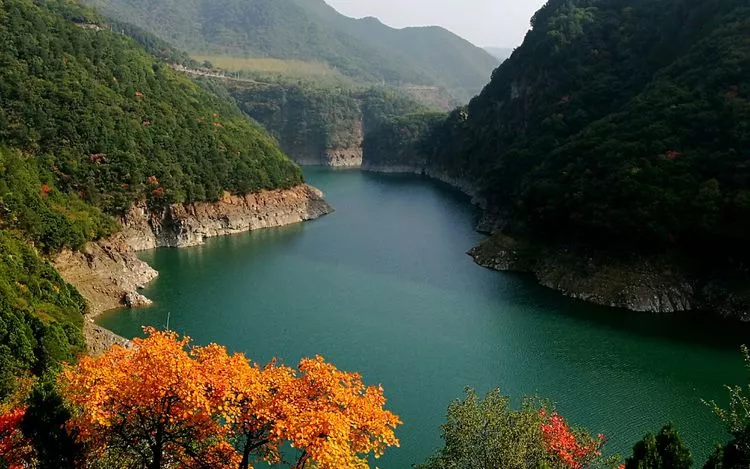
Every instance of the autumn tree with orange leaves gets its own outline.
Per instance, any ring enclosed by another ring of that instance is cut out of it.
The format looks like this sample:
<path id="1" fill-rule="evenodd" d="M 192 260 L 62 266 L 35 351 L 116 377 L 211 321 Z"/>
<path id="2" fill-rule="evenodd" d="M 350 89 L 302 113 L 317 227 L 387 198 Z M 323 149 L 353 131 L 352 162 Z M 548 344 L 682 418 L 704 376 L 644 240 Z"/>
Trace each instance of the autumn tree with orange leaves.
<path id="1" fill-rule="evenodd" d="M 539 414 L 542 421 L 540 427 L 542 434 L 545 449 L 559 461 L 564 467 L 572 469 L 581 469 L 588 467 L 602 455 L 601 450 L 607 439 L 601 433 L 595 438 L 587 433 L 571 429 L 563 417 L 556 412 L 550 412 L 545 409 L 540 409 Z"/>
<path id="2" fill-rule="evenodd" d="M 219 423 L 220 411 L 209 398 L 210 383 L 202 365 L 191 357 L 188 348 L 189 340 L 170 332 L 158 332 L 149 328 L 147 339 L 135 339 L 132 348 L 115 347 L 100 357 L 83 357 L 75 367 L 66 367 L 61 376 L 62 391 L 67 401 L 77 411 L 69 423 L 69 428 L 84 446 L 87 457 L 91 460 L 111 459 L 115 461 L 125 461 L 153 469 L 177 465 L 183 467 L 205 467 L 212 464 L 229 466 L 233 463 L 234 451 L 224 438 L 224 427 Z"/>
<path id="3" fill-rule="evenodd" d="M 272 429 L 272 436 L 291 442 L 293 447 L 301 449 L 301 454 L 295 466 L 303 469 L 308 461 L 314 461 L 317 469 L 354 469 L 369 468 L 367 460 L 359 455 L 373 453 L 376 458 L 380 457 L 387 447 L 399 445 L 393 430 L 401 423 L 397 416 L 383 409 L 385 402 L 382 387 L 365 387 L 359 374 L 341 372 L 318 356 L 313 359 L 303 359 L 298 366 L 300 375 L 293 385 L 282 389 L 279 396 L 281 416 Z"/>
<path id="4" fill-rule="evenodd" d="M 283 461 L 281 446 L 289 444 L 300 452 L 293 462 L 295 468 L 302 469 L 312 464 L 319 469 L 367 468 L 367 455 L 380 456 L 387 447 L 399 444 L 393 430 L 402 422 L 386 409 L 382 387 L 366 387 L 358 374 L 340 371 L 320 357 L 302 360 L 297 370 L 272 363 L 264 367 L 253 365 L 241 354 L 230 355 L 222 346 L 191 347 L 189 338 L 180 338 L 174 333 L 147 329 L 147 339 L 135 339 L 131 349 L 116 347 L 100 357 L 84 357 L 77 366 L 66 367 L 61 376 L 61 386 L 67 401 L 76 411 L 68 427 L 84 446 L 88 460 L 125 461 L 132 465 L 150 468 L 174 467 L 252 467 L 252 463 L 262 460 L 272 464 Z"/>

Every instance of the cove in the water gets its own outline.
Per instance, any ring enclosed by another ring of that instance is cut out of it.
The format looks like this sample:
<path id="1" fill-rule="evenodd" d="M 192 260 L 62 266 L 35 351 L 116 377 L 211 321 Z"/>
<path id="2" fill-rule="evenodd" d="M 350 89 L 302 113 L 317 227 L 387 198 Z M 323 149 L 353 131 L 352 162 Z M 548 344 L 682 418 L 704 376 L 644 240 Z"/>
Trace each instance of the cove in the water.
<path id="1" fill-rule="evenodd" d="M 124 336 L 140 335 L 142 324 L 163 327 L 170 312 L 170 329 L 191 336 L 198 343 L 218 342 L 261 363 L 276 357 L 293 366 L 300 357 L 321 354 L 344 370 L 360 371 L 368 384 L 383 384 L 390 408 L 406 422 L 398 431 L 402 447 L 390 449 L 376 465 L 384 469 L 405 468 L 422 461 L 441 445 L 440 428 L 448 404 L 470 386 L 484 392 L 497 386 L 515 398 L 534 393 L 553 399 L 566 419 L 608 436 L 607 451 L 628 455 L 632 444 L 648 431 L 656 431 L 669 420 L 677 424 L 700 466 L 716 441 L 726 439 L 721 426 L 700 399 L 727 401 L 723 385 L 744 383 L 739 345 L 750 338 L 750 329 L 700 316 L 641 314 L 589 305 L 537 286 L 529 277 L 488 271 L 474 264 L 465 252 L 483 238 L 473 230 L 476 213 L 465 196 L 441 184 L 416 176 L 386 175 L 307 168 L 307 181 L 322 189 L 337 212 L 311 223 L 209 240 L 204 246 L 175 250 L 164 249 L 141 254 L 161 275 L 144 293 L 157 303 L 150 309 L 113 312 L 102 316 L 99 323 Z"/>

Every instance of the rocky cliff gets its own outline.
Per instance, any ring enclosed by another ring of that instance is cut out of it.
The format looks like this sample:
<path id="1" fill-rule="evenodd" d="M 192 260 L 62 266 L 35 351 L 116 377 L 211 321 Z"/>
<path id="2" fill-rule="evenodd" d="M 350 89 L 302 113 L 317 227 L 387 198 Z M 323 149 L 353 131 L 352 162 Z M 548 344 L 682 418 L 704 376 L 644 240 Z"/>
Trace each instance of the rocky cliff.
<path id="1" fill-rule="evenodd" d="M 332 207 L 324 200 L 322 192 L 308 185 L 301 185 L 291 189 L 267 191 L 240 196 L 225 194 L 221 201 L 210 203 L 178 204 L 167 207 L 157 212 L 150 211 L 145 205 L 134 205 L 121 222 L 123 228 L 121 234 L 126 243 L 137 251 L 165 247 L 183 247 L 201 245 L 206 238 L 237 233 L 265 228 L 283 226 L 315 219 L 333 211 Z"/>
<path id="2" fill-rule="evenodd" d="M 659 313 L 671 313 L 695 310 L 705 310 L 715 312 L 726 317 L 750 321 L 750 292 L 732 285 L 733 282 L 716 275 L 707 275 L 686 267 L 679 260 L 666 256 L 615 256 L 589 249 L 570 247 L 550 247 L 516 239 L 496 232 L 492 237 L 468 252 L 478 264 L 495 270 L 532 273 L 541 285 L 560 291 L 567 296 L 598 304 L 635 311 Z"/>
<path id="3" fill-rule="evenodd" d="M 144 262 L 137 258 L 133 249 L 120 233 L 105 240 L 89 243 L 80 251 L 63 251 L 54 260 L 54 265 L 65 281 L 75 286 L 88 303 L 90 314 L 94 316 L 108 310 L 124 306 L 128 297 L 133 307 L 147 304 L 145 298 L 136 303 L 135 298 L 141 298 L 137 291 L 158 276 L 157 272 Z"/>
<path id="4" fill-rule="evenodd" d="M 294 82 L 262 83 L 251 84 L 234 82 L 226 84 L 226 90 L 235 100 L 242 111 L 261 124 L 275 137 L 286 154 L 300 165 L 321 165 L 335 167 L 358 167 L 362 164 L 363 154 L 362 144 L 366 134 L 374 131 L 391 119 L 401 115 L 420 111 L 425 108 L 405 93 L 393 90 L 376 88 L 366 89 L 337 84 Z"/>

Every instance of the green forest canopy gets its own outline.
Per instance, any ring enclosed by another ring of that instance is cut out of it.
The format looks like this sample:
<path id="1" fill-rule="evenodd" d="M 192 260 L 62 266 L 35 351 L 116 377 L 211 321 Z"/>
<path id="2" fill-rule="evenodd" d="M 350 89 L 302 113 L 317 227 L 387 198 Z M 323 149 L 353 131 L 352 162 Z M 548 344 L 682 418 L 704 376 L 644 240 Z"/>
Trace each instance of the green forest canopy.
<path id="1" fill-rule="evenodd" d="M 231 103 L 201 89 L 187 78 L 179 75 L 135 45 L 130 39 L 110 31 L 77 27 L 74 22 L 28 0 L 3 0 L 4 8 L 0 14 L 1 60 L 4 65 L 0 70 L 0 142 L 40 156 L 56 176 L 61 190 L 78 193 L 86 200 L 111 212 L 123 211 L 135 198 L 146 196 L 158 203 L 215 200 L 225 190 L 241 193 L 298 184 L 302 179 L 300 170 L 286 158 L 266 132 L 243 116 Z M 50 7 L 60 10 L 78 24 L 103 24 L 102 19 L 69 3 L 49 1 Z"/>
<path id="2" fill-rule="evenodd" d="M 750 238 L 750 95 L 750 6 L 739 0 L 552 0 L 533 17 L 533 27 L 522 46 L 494 73 L 492 81 L 466 108 L 458 109 L 429 132 L 424 151 L 430 165 L 479 184 L 492 209 L 505 213 L 510 230 L 549 236 L 558 243 L 582 241 L 607 246 L 632 245 L 662 249 L 666 247 L 700 248 L 709 256 L 715 252 L 748 253 L 746 240 Z"/>

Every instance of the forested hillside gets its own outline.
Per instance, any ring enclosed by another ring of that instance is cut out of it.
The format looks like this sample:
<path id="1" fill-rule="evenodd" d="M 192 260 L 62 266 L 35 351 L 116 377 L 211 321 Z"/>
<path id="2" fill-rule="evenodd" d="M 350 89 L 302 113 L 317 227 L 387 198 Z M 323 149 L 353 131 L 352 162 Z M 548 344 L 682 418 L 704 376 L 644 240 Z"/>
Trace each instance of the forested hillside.
<path id="1" fill-rule="evenodd" d="M 0 71 L 0 96 L 2 100 L 0 119 L 0 139 L 5 144 L 46 156 L 48 169 L 57 174 L 62 189 L 81 193 L 88 200 L 109 210 L 122 210 L 139 194 L 170 202 L 216 199 L 223 190 L 243 192 L 265 188 L 294 185 L 301 180 L 301 175 L 260 128 L 255 127 L 228 102 L 219 99 L 157 61 L 121 35 L 75 25 L 104 23 L 84 10 L 71 11 L 69 4 L 52 4 L 66 10 L 67 19 L 24 1 L 5 1 L 4 17 L 0 19 L 5 45 L 0 51 L 4 65 Z"/>
<path id="2" fill-rule="evenodd" d="M 424 71 L 430 79 L 427 83 L 441 84 L 451 90 L 457 98 L 465 102 L 483 87 L 488 81 L 490 72 L 499 64 L 485 51 L 441 27 L 411 27 L 400 29 L 394 29 L 371 17 L 360 19 L 353 19 L 340 14 L 322 0 L 293 0 L 299 5 L 314 13 L 333 29 L 340 30 L 370 45 L 375 45 L 397 59 L 399 63 L 410 63 Z"/>
<path id="3" fill-rule="evenodd" d="M 740 0 L 626 0 L 552 0 L 533 17 L 533 27 L 520 48 L 494 73 L 491 83 L 465 108 L 454 111 L 447 120 L 432 128 L 423 143 L 426 165 L 450 172 L 452 177 L 470 181 L 479 189 L 506 231 L 565 245 L 580 243 L 617 252 L 687 252 L 703 272 L 715 268 L 720 258 L 742 271 L 749 254 L 746 241 L 750 235 L 750 154 L 750 95 L 750 7 Z"/>
<path id="4" fill-rule="evenodd" d="M 324 62 L 356 80 L 394 85 L 413 84 L 441 86 L 447 89 L 457 98 L 465 100 L 480 90 L 498 62 L 485 51 L 441 28 L 409 28 L 402 30 L 392 29 L 373 19 L 354 20 L 341 15 L 320 0 L 160 0 L 154 1 L 132 0 L 84 0 L 111 17 L 138 25 L 182 49 L 193 53 L 264 57 Z"/>
<path id="5" fill-rule="evenodd" d="M 40 375 L 61 360 L 70 360 L 84 348 L 81 329 L 86 304 L 76 291 L 64 283 L 44 256 L 67 248 L 79 249 L 87 242 L 113 233 L 118 227 L 113 217 L 137 201 L 146 200 L 152 207 L 178 202 L 217 200 L 224 192 L 243 193 L 269 188 L 290 187 L 302 182 L 301 172 L 261 127 L 245 118 L 230 99 L 222 99 L 175 72 L 121 34 L 108 30 L 103 19 L 89 10 L 66 1 L 1 0 L 0 5 L 0 227 L 0 393 L 0 403 L 28 373 Z"/>
<path id="6" fill-rule="evenodd" d="M 486 89 L 469 106 L 467 120 L 454 130 L 468 143 L 451 153 L 465 173 L 483 178 L 486 194 L 494 204 L 512 207 L 516 218 L 541 227 L 554 226 L 559 235 L 588 236 L 598 239 L 621 239 L 659 244 L 748 239 L 750 225 L 743 224 L 750 214 L 746 191 L 750 188 L 748 160 L 750 104 L 747 93 L 750 86 L 750 10 L 744 2 L 730 0 L 653 2 L 649 1 L 590 0 L 551 2 L 533 17 L 534 28 L 519 51 L 497 71 Z M 545 50 L 544 60 L 536 60 L 529 54 Z"/>
<path id="7" fill-rule="evenodd" d="M 334 164 L 333 157 L 349 155 L 349 162 L 358 167 L 361 162 L 363 137 L 377 129 L 390 119 L 400 115 L 424 110 L 423 106 L 404 94 L 382 88 L 342 87 L 322 84 L 286 81 L 279 80 L 273 83 L 250 84 L 229 82 L 226 87 L 242 111 L 262 124 L 280 143 L 285 152 L 297 162 L 308 164 Z"/>

